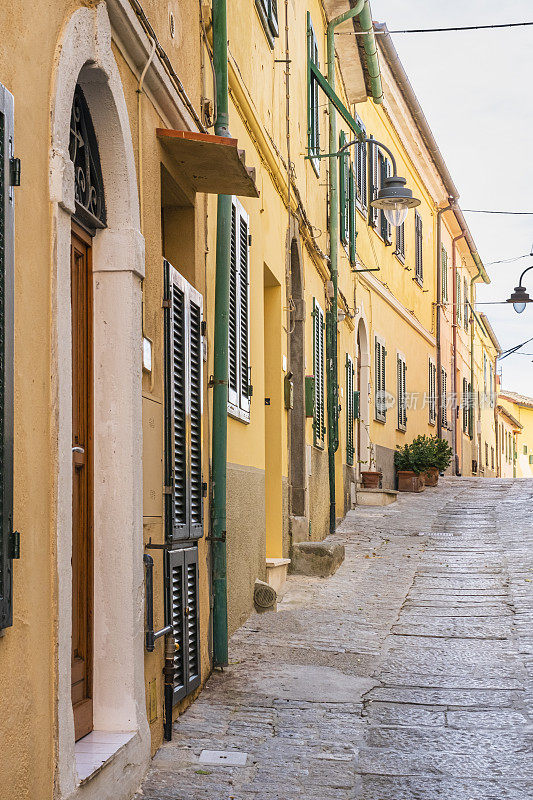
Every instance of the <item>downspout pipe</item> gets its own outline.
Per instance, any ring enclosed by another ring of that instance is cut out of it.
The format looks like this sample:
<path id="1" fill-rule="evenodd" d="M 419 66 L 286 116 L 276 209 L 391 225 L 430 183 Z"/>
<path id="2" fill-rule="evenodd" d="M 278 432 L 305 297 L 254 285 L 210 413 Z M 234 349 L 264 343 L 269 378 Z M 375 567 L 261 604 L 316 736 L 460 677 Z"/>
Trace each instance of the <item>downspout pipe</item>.
<path id="1" fill-rule="evenodd" d="M 215 285 L 213 392 L 212 457 L 212 507 L 211 528 L 212 550 L 213 632 L 213 665 L 219 668 L 228 665 L 227 571 L 226 534 L 227 429 L 228 361 L 230 250 L 232 201 L 230 195 L 219 195 L 217 202 L 216 270 Z M 226 0 L 213 0 L 213 58 L 216 81 L 217 116 L 214 131 L 217 136 L 229 136 L 227 13 Z"/>
<path id="2" fill-rule="evenodd" d="M 338 160 L 336 154 L 338 148 L 336 111 L 330 99 L 329 104 L 329 153 L 332 154 L 329 159 L 330 231 L 330 273 L 333 289 L 329 307 L 326 312 L 326 361 L 327 383 L 328 445 L 328 464 L 330 503 L 329 529 L 332 534 L 336 526 L 336 496 L 335 455 L 338 448 L 338 387 L 337 336 L 338 272 L 339 222 L 338 174 Z M 353 8 L 332 20 L 327 27 L 327 78 L 331 89 L 335 92 L 335 48 L 334 33 L 337 26 L 359 14 L 365 6 L 365 0 L 359 0 Z"/>
<path id="3" fill-rule="evenodd" d="M 437 413 L 437 436 L 442 439 L 442 419 L 443 399 L 445 403 L 447 399 L 442 397 L 442 359 L 441 336 L 441 318 L 443 298 L 442 295 L 442 258 L 441 254 L 442 246 L 442 215 L 446 212 L 452 209 L 452 198 L 450 198 L 447 207 L 439 208 L 437 212 L 437 227 L 436 244 L 437 252 L 436 256 L 437 272 L 437 289 L 436 296 L 437 300 L 436 317 L 436 365 Z"/>
<path id="4" fill-rule="evenodd" d="M 330 532 L 334 532 L 336 523 L 335 474 L 335 454 L 338 448 L 338 381 L 337 336 L 338 272 L 338 235 L 339 213 L 338 186 L 338 169 L 336 153 L 338 149 L 336 113 L 333 103 L 329 100 L 329 151 L 330 155 L 329 163 L 330 225 L 330 272 L 333 291 L 329 308 L 326 314 L 326 342 L 328 434 L 328 461 L 330 500 Z M 379 105 L 383 100 L 383 96 L 377 49 L 368 0 L 357 0 L 351 9 L 330 21 L 327 27 L 327 76 L 330 87 L 335 92 L 335 30 L 340 24 L 358 16 L 361 28 L 364 33 L 364 46 L 367 68 L 369 73 L 373 102 Z"/>
<path id="5" fill-rule="evenodd" d="M 458 431 L 459 427 L 458 420 L 458 414 L 457 397 L 458 393 L 457 380 L 457 303 L 458 299 L 457 292 L 457 274 L 456 251 L 456 243 L 464 237 L 464 233 L 452 239 L 452 279 L 453 283 L 452 292 L 453 301 L 452 308 L 453 353 L 452 384 L 452 395 L 454 399 L 452 435 L 452 444 L 454 456 L 454 475 L 460 475 L 458 445 Z"/>

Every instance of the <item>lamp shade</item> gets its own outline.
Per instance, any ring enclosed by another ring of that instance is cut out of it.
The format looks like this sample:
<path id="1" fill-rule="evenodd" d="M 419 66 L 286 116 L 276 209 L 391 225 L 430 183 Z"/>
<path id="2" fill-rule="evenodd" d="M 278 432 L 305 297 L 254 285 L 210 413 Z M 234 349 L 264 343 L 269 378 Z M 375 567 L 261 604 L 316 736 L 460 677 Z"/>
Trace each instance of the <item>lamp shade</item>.
<path id="1" fill-rule="evenodd" d="M 420 205 L 421 201 L 413 196 L 412 191 L 406 187 L 406 179 L 398 176 L 393 176 L 384 178 L 384 184 L 379 191 L 376 199 L 371 202 L 372 206 L 384 211 L 386 217 L 389 223 L 397 227 L 403 223 L 406 217 L 408 209 Z"/>
<path id="2" fill-rule="evenodd" d="M 515 311 L 518 313 L 522 313 L 525 309 L 527 303 L 533 302 L 526 290 L 524 286 L 518 286 L 507 300 L 507 302 L 512 303 Z"/>

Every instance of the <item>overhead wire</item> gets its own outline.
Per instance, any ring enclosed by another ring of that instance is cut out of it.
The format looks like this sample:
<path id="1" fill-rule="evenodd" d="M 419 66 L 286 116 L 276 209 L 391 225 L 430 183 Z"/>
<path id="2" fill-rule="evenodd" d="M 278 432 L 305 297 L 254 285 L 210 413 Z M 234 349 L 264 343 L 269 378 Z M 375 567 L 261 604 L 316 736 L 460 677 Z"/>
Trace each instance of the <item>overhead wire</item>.
<path id="1" fill-rule="evenodd" d="M 524 22 L 508 23 L 481 25 L 449 27 L 414 29 L 388 30 L 360 31 L 337 31 L 334 35 L 367 35 L 372 32 L 376 35 L 388 33 L 389 34 L 404 34 L 423 33 L 467 31 L 493 29 L 510 28 L 532 26 L 533 22 L 529 21 Z"/>

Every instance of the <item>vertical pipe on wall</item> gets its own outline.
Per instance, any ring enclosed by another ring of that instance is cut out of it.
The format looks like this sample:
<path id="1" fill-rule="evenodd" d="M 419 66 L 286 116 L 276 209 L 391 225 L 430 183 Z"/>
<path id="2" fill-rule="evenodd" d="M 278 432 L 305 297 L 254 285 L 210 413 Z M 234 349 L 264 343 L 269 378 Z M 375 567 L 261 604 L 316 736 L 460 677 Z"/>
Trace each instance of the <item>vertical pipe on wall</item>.
<path id="1" fill-rule="evenodd" d="M 330 272 L 333 289 L 333 295 L 326 313 L 326 357 L 328 432 L 328 461 L 330 504 L 330 512 L 329 527 L 330 533 L 334 532 L 336 524 L 335 475 L 335 454 L 338 448 L 338 377 L 337 354 L 337 314 L 338 292 L 338 237 L 339 215 L 338 190 L 338 158 L 332 154 L 329 159 L 329 183 L 330 205 L 329 223 L 330 235 Z M 360 0 L 353 8 L 332 20 L 327 27 L 327 78 L 331 89 L 335 92 L 335 48 L 334 31 L 339 24 L 358 15 L 365 7 L 365 0 Z M 337 137 L 336 110 L 330 99 L 329 104 L 329 153 L 336 154 L 338 148 Z"/>
<path id="2" fill-rule="evenodd" d="M 439 208 L 437 212 L 436 260 L 437 268 L 437 289 L 436 296 L 437 300 L 436 317 L 436 368 L 437 378 L 436 382 L 437 402 L 437 436 L 442 439 L 442 412 L 443 408 L 442 385 L 442 358 L 441 335 L 441 318 L 443 298 L 442 293 L 442 216 L 445 212 L 451 210 L 452 205 L 448 203 L 447 207 Z M 444 396 L 444 403 L 447 401 Z"/>
<path id="3" fill-rule="evenodd" d="M 228 662 L 227 577 L 226 534 L 227 424 L 229 298 L 231 218 L 232 203 L 230 195 L 219 195 L 217 203 L 217 225 L 216 258 L 214 342 L 213 389 L 212 461 L 212 530 L 213 632 L 213 660 L 215 666 L 224 667 Z M 213 55 L 216 83 L 217 114 L 214 134 L 229 137 L 227 22 L 226 0 L 213 0 Z"/>

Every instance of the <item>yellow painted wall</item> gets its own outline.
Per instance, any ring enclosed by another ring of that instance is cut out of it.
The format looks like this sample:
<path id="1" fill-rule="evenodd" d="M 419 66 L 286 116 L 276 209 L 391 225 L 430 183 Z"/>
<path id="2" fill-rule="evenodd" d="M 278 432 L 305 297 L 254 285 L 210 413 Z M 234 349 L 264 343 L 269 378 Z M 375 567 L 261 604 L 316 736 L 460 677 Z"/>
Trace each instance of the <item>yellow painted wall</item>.
<path id="1" fill-rule="evenodd" d="M 533 456 L 533 408 L 526 405 L 506 399 L 505 395 L 498 397 L 498 403 L 508 410 L 524 427 L 517 437 L 516 442 L 517 459 L 516 460 L 516 477 L 533 477 L 533 464 L 530 464 L 530 456 Z"/>

